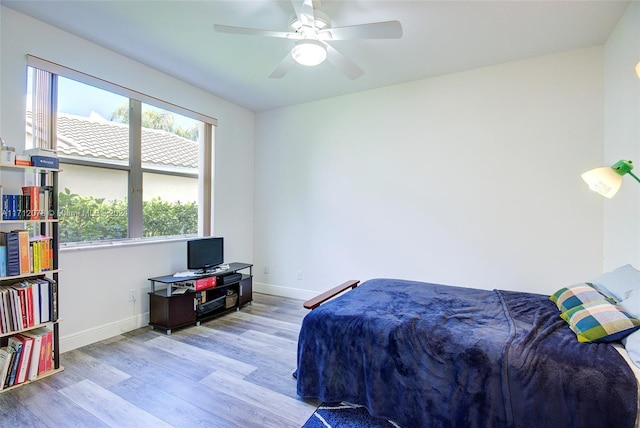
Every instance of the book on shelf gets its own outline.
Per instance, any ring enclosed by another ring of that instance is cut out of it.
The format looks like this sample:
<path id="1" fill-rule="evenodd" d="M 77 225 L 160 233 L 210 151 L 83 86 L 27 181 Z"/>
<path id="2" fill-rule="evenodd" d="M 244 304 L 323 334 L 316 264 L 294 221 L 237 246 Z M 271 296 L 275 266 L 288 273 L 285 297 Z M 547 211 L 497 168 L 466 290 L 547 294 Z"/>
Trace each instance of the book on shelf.
<path id="1" fill-rule="evenodd" d="M 19 220 L 19 201 L 22 195 L 12 194 L 2 194 L 2 220 Z"/>
<path id="2" fill-rule="evenodd" d="M 16 349 L 12 346 L 7 346 L 10 356 L 10 360 L 8 364 L 6 378 L 4 384 L 5 387 L 10 386 L 12 385 L 11 380 L 11 374 L 16 360 L 17 354 L 17 353 Z"/>
<path id="3" fill-rule="evenodd" d="M 53 256 L 54 250 L 51 236 L 41 235 L 30 237 L 28 230 L 15 230 L 8 232 L 4 232 L 0 231 L 0 277 L 9 276 L 15 276 L 33 273 L 38 273 L 52 270 L 53 266 Z"/>
<path id="4" fill-rule="evenodd" d="M 1 277 L 7 276 L 6 266 L 7 258 L 6 246 L 4 243 L 0 242 L 0 276 Z M 0 240 L 1 241 L 2 237 Z"/>
<path id="5" fill-rule="evenodd" d="M 37 325 L 41 323 L 41 316 L 42 314 L 40 302 L 40 285 L 36 282 L 32 282 L 30 287 L 32 303 L 33 319 L 33 325 Z"/>
<path id="6" fill-rule="evenodd" d="M 0 311 L 0 315 L 2 318 L 2 323 L 0 324 L 2 327 L 2 332 L 3 334 L 13 330 L 11 318 L 11 313 L 8 296 L 9 293 L 6 287 L 0 287 L 0 307 L 3 309 Z"/>
<path id="7" fill-rule="evenodd" d="M 10 200 L 9 195 L 3 194 L 2 197 L 1 201 L 2 205 L 2 220 L 9 220 L 11 219 Z"/>
<path id="8" fill-rule="evenodd" d="M 40 318 L 42 323 L 52 321 L 51 314 L 51 297 L 50 284 L 47 280 L 37 279 L 35 280 L 38 285 L 40 304 Z"/>
<path id="9" fill-rule="evenodd" d="M 0 314 L 2 317 L 2 334 L 17 330 L 14 320 L 13 302 L 13 298 L 12 293 L 8 286 L 0 286 L 0 305 L 2 308 Z"/>
<path id="10" fill-rule="evenodd" d="M 28 208 L 30 204 L 29 195 L 19 194 L 17 197 L 17 220 L 29 220 L 29 214 L 28 212 L 29 208 Z"/>
<path id="11" fill-rule="evenodd" d="M 17 334 L 11 337 L 14 337 L 22 343 L 22 350 L 20 359 L 17 371 L 15 383 L 17 384 L 25 382 L 27 379 L 27 375 L 32 356 L 32 352 L 34 340 L 32 337 L 29 337 L 22 334 Z"/>
<path id="12" fill-rule="evenodd" d="M 30 244 L 31 270 L 32 273 L 37 273 L 51 270 L 53 263 L 52 238 L 51 236 L 39 235 L 29 238 Z"/>
<path id="13" fill-rule="evenodd" d="M 32 380 L 36 379 L 38 375 L 43 373 L 40 372 L 40 361 L 44 359 L 47 343 L 47 330 L 39 328 L 21 333 L 23 335 L 33 339 L 33 345 L 31 353 L 31 358 L 27 374 L 27 379 Z M 44 343 L 45 349 L 42 348 Z"/>
<path id="14" fill-rule="evenodd" d="M 31 273 L 31 266 L 29 254 L 29 232 L 26 230 L 15 230 L 11 232 L 14 232 L 18 234 L 19 250 L 20 270 L 20 274 L 27 274 Z"/>
<path id="15" fill-rule="evenodd" d="M 0 348 L 0 390 L 3 389 L 6 381 L 9 368 L 11 364 L 12 354 L 7 346 Z"/>
<path id="16" fill-rule="evenodd" d="M 50 219 L 54 218 L 53 213 L 53 186 L 48 185 L 42 186 L 22 186 L 20 194 L 4 194 L 0 188 L 0 199 L 2 206 L 2 220 L 31 220 Z"/>
<path id="17" fill-rule="evenodd" d="M 22 186 L 22 196 L 28 196 L 27 200 L 23 206 L 24 215 L 24 219 L 35 220 L 40 219 L 40 186 Z"/>
<path id="18" fill-rule="evenodd" d="M 44 202 L 43 209 L 46 210 L 44 218 L 51 219 L 55 219 L 54 202 L 55 197 L 54 194 L 54 187 L 51 185 L 45 185 L 43 187 L 45 195 L 44 198 Z"/>
<path id="19" fill-rule="evenodd" d="M 10 286 L 9 289 L 9 293 L 11 305 L 12 322 L 13 326 L 13 331 L 24 329 L 23 321 L 21 304 L 18 291 Z"/>
<path id="20" fill-rule="evenodd" d="M 45 187 L 41 186 L 39 188 L 38 186 L 39 199 L 37 217 L 39 219 L 46 219 L 47 217 L 48 205 L 48 201 L 45 199 L 47 198 L 46 191 Z"/>
<path id="21" fill-rule="evenodd" d="M 57 296 L 58 294 L 58 285 L 56 281 L 50 278 L 46 277 L 42 280 L 49 283 L 50 295 L 50 305 L 49 303 L 51 321 L 54 321 L 58 319 L 58 308 L 57 304 L 58 300 Z"/>
<path id="22" fill-rule="evenodd" d="M 13 336 L 8 337 L 8 346 L 14 349 L 14 356 L 11 368 L 9 374 L 9 378 L 6 383 L 6 386 L 11 386 L 15 384 L 18 368 L 22 354 L 22 342 L 17 339 Z"/>
<path id="23" fill-rule="evenodd" d="M 6 243 L 6 247 L 7 255 L 6 259 L 7 271 L 7 276 L 15 276 L 20 275 L 20 249 L 18 232 L 0 232 L 1 239 Z"/>
<path id="24" fill-rule="evenodd" d="M 57 284 L 53 279 L 37 278 L 29 278 L 13 284 L 0 286 L 0 333 L 5 334 L 57 320 Z"/>
<path id="25" fill-rule="evenodd" d="M 23 328 L 28 328 L 35 325 L 34 305 L 32 283 L 30 280 L 25 280 L 11 285 L 11 287 L 18 291 L 18 296 L 20 300 L 20 307 L 22 312 Z"/>
<path id="26" fill-rule="evenodd" d="M 17 295 L 17 304 L 19 309 L 20 317 L 20 323 L 21 329 L 30 327 L 29 322 L 27 294 L 25 289 L 19 286 L 12 285 L 12 288 L 16 291 Z"/>
<path id="27" fill-rule="evenodd" d="M 5 308 L 3 300 L 3 292 L 4 291 L 0 290 L 0 334 L 4 334 L 7 330 L 5 315 Z"/>
<path id="28" fill-rule="evenodd" d="M 51 329 L 47 327 L 41 327 L 30 331 L 31 333 L 41 336 L 40 354 L 38 357 L 38 376 L 51 370 L 53 366 L 52 362 L 53 358 L 53 333 Z M 34 365 L 35 363 L 35 353 L 34 355 Z"/>
<path id="29" fill-rule="evenodd" d="M 50 282 L 42 278 L 31 278 L 23 282 L 30 291 L 32 303 L 31 304 L 33 315 L 33 322 L 32 326 L 55 320 L 51 318 L 52 309 L 51 311 L 52 300 L 50 295 L 51 291 Z"/>

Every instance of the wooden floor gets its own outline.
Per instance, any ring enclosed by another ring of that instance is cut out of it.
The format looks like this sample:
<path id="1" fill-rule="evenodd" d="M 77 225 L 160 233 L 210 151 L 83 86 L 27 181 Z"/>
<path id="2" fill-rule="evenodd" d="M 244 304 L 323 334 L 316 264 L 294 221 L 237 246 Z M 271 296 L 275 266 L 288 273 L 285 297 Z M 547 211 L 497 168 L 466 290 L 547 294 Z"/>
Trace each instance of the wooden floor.
<path id="1" fill-rule="evenodd" d="M 197 326 L 173 330 L 171 335 L 146 327 L 62 354 L 60 359 L 65 371 L 33 383 L 0 394 L 0 426 L 5 427 L 217 427 L 300 427 L 314 411 L 319 402 L 301 400 L 296 394 L 296 384 L 292 374 L 296 366 L 297 337 L 302 318 L 308 312 L 302 306 L 302 301 L 255 293 L 253 303 L 241 309 Z"/>

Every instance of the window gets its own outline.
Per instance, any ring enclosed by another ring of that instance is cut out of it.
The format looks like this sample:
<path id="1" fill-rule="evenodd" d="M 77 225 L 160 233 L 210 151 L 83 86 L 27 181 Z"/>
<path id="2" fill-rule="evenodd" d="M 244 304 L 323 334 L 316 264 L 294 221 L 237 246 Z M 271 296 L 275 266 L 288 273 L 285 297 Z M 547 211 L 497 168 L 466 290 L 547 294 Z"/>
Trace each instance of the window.
<path id="1" fill-rule="evenodd" d="M 216 120 L 34 57 L 29 57 L 28 68 L 27 137 L 26 148 L 40 147 L 56 149 L 64 172 L 59 177 L 59 217 L 60 243 L 66 246 L 136 238 L 209 235 L 211 220 L 211 183 L 203 177 L 211 177 L 213 129 Z"/>

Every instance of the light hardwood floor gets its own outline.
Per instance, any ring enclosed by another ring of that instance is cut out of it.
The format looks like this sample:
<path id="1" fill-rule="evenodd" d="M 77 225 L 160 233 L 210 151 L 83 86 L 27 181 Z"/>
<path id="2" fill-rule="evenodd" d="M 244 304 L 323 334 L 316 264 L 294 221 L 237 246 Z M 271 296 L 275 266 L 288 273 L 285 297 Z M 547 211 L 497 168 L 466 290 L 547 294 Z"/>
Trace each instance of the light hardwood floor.
<path id="1" fill-rule="evenodd" d="M 307 312 L 299 300 L 254 293 L 254 302 L 241 309 L 197 326 L 173 330 L 171 335 L 146 327 L 62 354 L 60 359 L 65 371 L 33 383 L 0 394 L 0 427 L 191 427 L 301 427 L 320 402 L 302 400 L 296 394 L 296 384 L 292 374 L 296 366 L 297 337 L 302 318 Z"/>

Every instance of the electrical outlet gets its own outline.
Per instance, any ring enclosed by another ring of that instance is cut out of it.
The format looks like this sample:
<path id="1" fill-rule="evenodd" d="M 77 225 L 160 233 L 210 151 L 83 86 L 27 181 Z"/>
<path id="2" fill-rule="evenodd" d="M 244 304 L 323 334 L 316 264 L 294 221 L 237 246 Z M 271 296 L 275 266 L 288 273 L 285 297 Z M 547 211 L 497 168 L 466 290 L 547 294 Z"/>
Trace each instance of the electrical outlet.
<path id="1" fill-rule="evenodd" d="M 131 289 L 129 293 L 129 302 L 136 302 L 136 294 L 137 294 L 135 289 Z"/>
<path id="2" fill-rule="evenodd" d="M 302 280 L 302 272 L 300 269 L 297 273 L 297 278 L 298 280 Z"/>
<path id="3" fill-rule="evenodd" d="M 269 274 L 269 267 L 265 265 L 263 271 L 264 274 Z"/>

